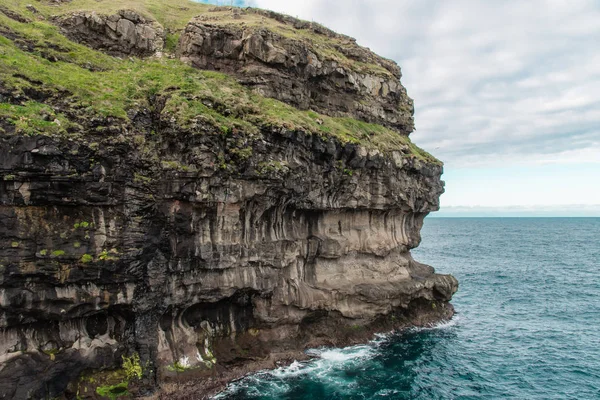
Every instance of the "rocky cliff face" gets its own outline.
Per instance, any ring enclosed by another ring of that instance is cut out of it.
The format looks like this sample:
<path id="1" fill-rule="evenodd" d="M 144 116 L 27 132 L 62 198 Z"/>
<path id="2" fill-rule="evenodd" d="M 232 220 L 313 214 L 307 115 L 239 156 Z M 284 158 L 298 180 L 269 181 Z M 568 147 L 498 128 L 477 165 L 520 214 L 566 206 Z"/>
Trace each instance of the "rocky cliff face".
<path id="1" fill-rule="evenodd" d="M 210 101 L 196 93 L 184 101 L 186 111 L 198 101 L 203 111 L 187 124 L 178 119 L 183 109 L 173 110 L 174 88 L 153 89 L 144 100 L 129 106 L 126 117 L 101 116 L 80 105 L 76 93 L 19 90 L 4 83 L 0 96 L 10 113 L 0 115 L 0 398 L 17 399 L 52 397 L 100 398 L 126 390 L 137 395 L 148 394 L 168 382 L 193 381 L 192 394 L 202 397 L 196 386 L 210 387 L 252 369 L 273 366 L 276 361 L 300 356 L 305 347 L 348 344 L 367 339 L 374 332 L 430 323 L 453 316 L 450 301 L 458 281 L 414 260 L 409 251 L 418 245 L 424 216 L 437 209 L 443 188 L 441 164 L 423 155 L 398 132 L 384 131 L 402 141 L 383 147 L 334 135 L 289 127 L 287 121 L 259 123 L 258 109 L 232 128 L 225 125 L 236 105 Z M 397 69 L 389 66 L 387 94 L 373 93 L 357 80 L 354 89 L 319 91 L 336 79 L 350 79 L 349 69 L 338 75 L 323 64 L 313 70 L 321 83 L 315 85 L 295 51 L 308 55 L 308 49 L 272 35 L 200 24 L 195 18 L 184 31 L 177 53 L 206 60 L 196 66 L 215 67 L 217 63 L 247 83 L 248 68 L 269 68 L 271 75 L 261 83 L 267 95 L 334 114 L 341 112 L 400 127 L 404 134 L 409 129 L 388 114 L 363 114 L 351 105 L 364 100 L 373 110 L 406 100 Z M 39 121 L 16 119 L 15 115 L 37 100 L 49 107 Z M 212 56 L 238 39 L 237 55 Z M 204 43 L 221 38 L 221 45 L 195 47 L 201 37 Z M 276 62 L 269 51 L 274 46 L 285 51 Z M 233 85 L 238 103 L 250 95 Z M 328 117 L 319 115 L 317 124 L 330 130 Z M 328 108 L 327 98 L 347 108 Z M 164 398 L 175 398 L 186 393 L 182 389 Z M 382 130 L 366 124 L 371 136 Z M 139 374 L 124 359 L 140 367 Z M 13 34 L 19 25 L 8 25 Z M 218 87 L 228 84 L 219 77 Z"/>
<path id="2" fill-rule="evenodd" d="M 407 135 L 414 129 L 413 115 L 414 111 L 413 103 L 400 83 L 400 68 L 393 62 L 378 56 L 370 51 L 357 45 L 354 39 L 336 33 L 317 24 L 306 22 L 271 12 L 253 9 L 238 11 L 230 17 L 222 15 L 229 12 L 217 9 L 195 18 L 187 26 L 180 39 L 178 55 L 198 68 L 218 70 L 237 75 L 242 83 L 252 87 L 263 95 L 275 98 L 303 109 L 311 109 L 328 115 L 347 116 L 392 127 Z"/>

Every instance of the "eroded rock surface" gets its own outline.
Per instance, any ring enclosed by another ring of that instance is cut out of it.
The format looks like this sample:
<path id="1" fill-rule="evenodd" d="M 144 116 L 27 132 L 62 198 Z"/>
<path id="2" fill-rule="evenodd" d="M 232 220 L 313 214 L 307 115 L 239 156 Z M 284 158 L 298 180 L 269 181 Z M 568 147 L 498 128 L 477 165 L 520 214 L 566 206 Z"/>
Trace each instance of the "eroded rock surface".
<path id="1" fill-rule="evenodd" d="M 165 32 L 163 27 L 158 22 L 145 18 L 135 11 L 127 10 L 122 10 L 117 13 L 109 16 L 91 12 L 77 12 L 58 19 L 58 23 L 62 28 L 66 36 L 78 42 L 86 44 L 93 48 L 118 56 L 130 55 L 141 56 L 149 56 L 164 50 Z"/>
<path id="2" fill-rule="evenodd" d="M 454 277 L 440 275 L 411 258 L 410 249 L 417 246 L 424 215 L 438 208 L 438 197 L 442 192 L 441 167 L 400 156 L 385 156 L 356 147 L 293 132 L 263 132 L 263 137 L 251 143 L 252 157 L 239 166 L 240 175 L 223 174 L 215 156 L 228 149 L 213 136 L 188 136 L 174 129 L 154 145 L 162 160 L 174 160 L 169 164 L 151 164 L 140 151 L 126 142 L 95 151 L 84 145 L 40 137 L 4 137 L 0 142 L 0 169 L 5 176 L 0 182 L 1 342 L 0 386 L 10 399 L 59 393 L 84 370 L 120 365 L 120 355 L 133 347 L 145 362 L 155 367 L 146 377 L 148 383 L 173 374 L 166 368 L 186 357 L 199 373 L 211 369 L 213 360 L 220 366 L 245 363 L 272 353 L 314 345 L 346 343 L 355 331 L 375 325 L 387 328 L 428 320 L 432 315 L 414 313 L 415 305 L 425 303 L 436 319 L 452 314 L 448 301 L 458 286 Z M 173 165 L 188 166 L 173 172 Z M 32 379 L 44 371 L 45 379 Z"/>
<path id="3" fill-rule="evenodd" d="M 232 23 L 222 22 L 223 16 L 212 17 L 210 12 L 197 17 L 189 23 L 181 37 L 177 53 L 184 60 L 201 69 L 211 69 L 235 74 L 244 85 L 250 86 L 263 95 L 283 101 L 303 109 L 310 109 L 333 116 L 347 116 L 392 127 L 407 135 L 414 129 L 413 115 L 414 111 L 413 102 L 400 82 L 401 72 L 397 64 L 357 45 L 354 39 L 336 33 L 317 24 L 302 21 L 272 12 L 251 9 L 244 11 L 238 11 Z"/>

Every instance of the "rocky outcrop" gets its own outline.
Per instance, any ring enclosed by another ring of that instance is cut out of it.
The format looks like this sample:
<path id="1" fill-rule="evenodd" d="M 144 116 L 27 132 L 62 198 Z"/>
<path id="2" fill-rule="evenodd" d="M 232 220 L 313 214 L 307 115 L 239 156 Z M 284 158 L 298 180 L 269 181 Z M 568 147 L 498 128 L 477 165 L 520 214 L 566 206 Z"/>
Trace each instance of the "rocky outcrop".
<path id="1" fill-rule="evenodd" d="M 413 103 L 400 83 L 400 69 L 394 62 L 378 56 L 369 50 L 357 45 L 354 39 L 333 32 L 317 24 L 302 21 L 275 13 L 259 10 L 249 9 L 244 11 L 237 11 L 236 23 L 224 23 L 221 15 L 214 17 L 209 13 L 194 18 L 188 25 L 181 37 L 177 53 L 184 60 L 201 69 L 211 69 L 235 74 L 242 84 L 250 86 L 264 96 L 275 98 L 303 109 L 311 109 L 331 116 L 347 116 L 392 127 L 407 136 L 414 128 L 413 116 L 414 110 Z"/>
<path id="2" fill-rule="evenodd" d="M 158 22 L 145 18 L 135 11 L 127 10 L 122 10 L 117 13 L 109 16 L 91 12 L 77 12 L 58 19 L 58 23 L 67 37 L 78 42 L 83 43 L 95 49 L 104 51 L 112 55 L 121 56 L 133 55 L 138 56 L 149 56 L 163 50 L 165 41 L 165 30 Z"/>

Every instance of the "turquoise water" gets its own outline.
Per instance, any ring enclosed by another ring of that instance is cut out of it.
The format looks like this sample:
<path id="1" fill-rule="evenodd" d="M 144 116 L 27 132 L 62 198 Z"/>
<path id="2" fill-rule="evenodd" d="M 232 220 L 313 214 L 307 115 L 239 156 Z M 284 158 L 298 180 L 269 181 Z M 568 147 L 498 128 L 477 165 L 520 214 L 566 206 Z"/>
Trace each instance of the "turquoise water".
<path id="1" fill-rule="evenodd" d="M 422 233 L 423 243 L 414 253 L 416 259 L 434 266 L 441 272 L 455 274 L 461 286 L 453 301 L 457 314 L 452 321 L 431 329 L 415 329 L 404 333 L 381 336 L 369 344 L 342 349 L 319 349 L 312 352 L 319 357 L 311 361 L 253 375 L 233 384 L 218 398 L 227 399 L 580 399 L 600 399 L 600 219 L 536 218 L 464 219 L 427 219 Z"/>

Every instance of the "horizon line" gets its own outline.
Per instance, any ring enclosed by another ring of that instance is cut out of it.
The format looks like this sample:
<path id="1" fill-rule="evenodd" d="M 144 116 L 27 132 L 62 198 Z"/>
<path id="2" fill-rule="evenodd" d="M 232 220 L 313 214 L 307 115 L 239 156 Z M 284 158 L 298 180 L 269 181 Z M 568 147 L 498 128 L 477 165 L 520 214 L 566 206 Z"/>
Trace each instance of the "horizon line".
<path id="1" fill-rule="evenodd" d="M 427 215 L 427 218 L 447 219 L 470 218 L 511 218 L 515 219 L 522 218 L 577 218 L 581 219 L 588 218 L 600 218 L 600 215 L 594 216 L 595 215 L 586 216 L 576 215 L 570 216 L 556 215 L 558 216 L 546 215 L 524 215 L 520 216 L 504 215 L 456 215 L 447 215 L 437 216 L 434 212 Z"/>

